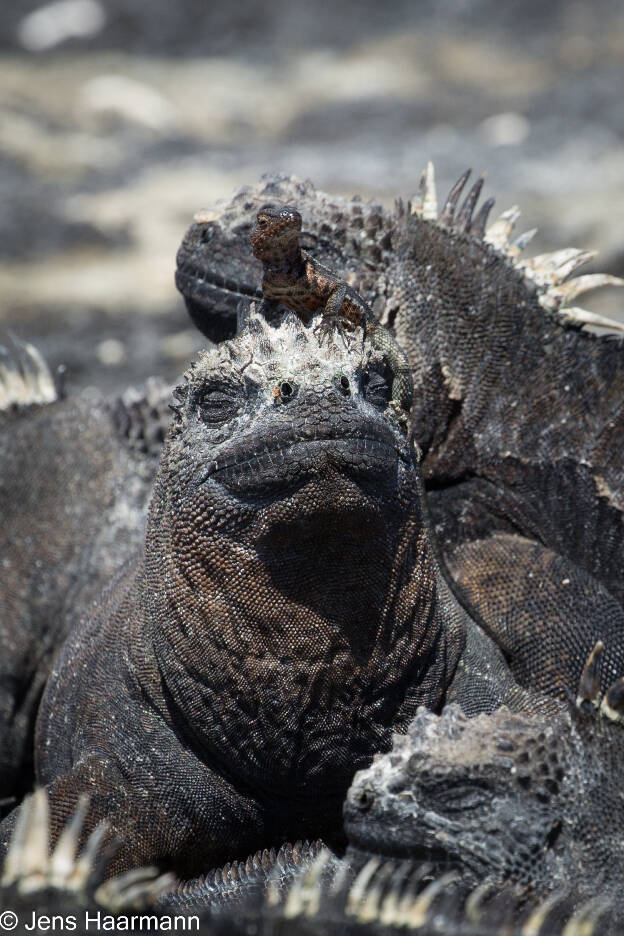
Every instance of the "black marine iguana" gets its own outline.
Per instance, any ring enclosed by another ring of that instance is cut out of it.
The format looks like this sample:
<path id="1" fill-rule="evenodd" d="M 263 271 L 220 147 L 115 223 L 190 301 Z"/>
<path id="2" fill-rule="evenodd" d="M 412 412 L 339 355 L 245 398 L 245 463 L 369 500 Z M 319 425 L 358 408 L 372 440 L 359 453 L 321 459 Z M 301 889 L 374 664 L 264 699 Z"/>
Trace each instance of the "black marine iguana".
<path id="1" fill-rule="evenodd" d="M 118 569 L 127 561 L 143 540 L 147 507 L 165 427 L 169 422 L 170 389 L 157 379 L 109 400 L 93 389 L 74 396 L 60 397 L 48 367 L 32 346 L 15 341 L 13 349 L 0 348 L 0 645 L 0 799 L 18 801 L 32 785 L 33 723 L 53 657 L 66 635 L 91 608 Z"/>
<path id="2" fill-rule="evenodd" d="M 358 290 L 386 328 L 391 329 L 408 355 L 414 374 L 413 433 L 423 453 L 422 469 L 431 513 L 444 558 L 466 597 L 495 635 L 518 679 L 539 689 L 546 642 L 568 630 L 568 645 L 550 647 L 551 670 L 545 677 L 548 684 L 557 670 L 558 693 L 578 679 L 586 654 L 603 632 L 595 620 L 604 620 L 608 631 L 621 627 L 624 589 L 621 570 L 624 553 L 624 353 L 620 342 L 578 330 L 583 323 L 612 324 L 567 304 L 589 289 L 623 282 L 605 274 L 565 279 L 592 255 L 588 251 L 566 250 L 523 261 L 519 255 L 529 236 L 508 243 L 518 211 L 505 212 L 484 235 L 491 198 L 476 212 L 482 181 L 476 182 L 459 211 L 457 205 L 467 174 L 454 186 L 438 218 L 432 166 L 427 167 L 419 199 L 390 213 L 375 205 L 332 198 L 297 180 L 278 176 L 239 191 L 223 209 L 198 214 L 178 252 L 177 284 L 198 327 L 214 339 L 233 327 L 233 307 L 242 294 L 257 295 L 262 272 L 247 243 L 258 209 L 266 202 L 296 204 L 304 218 L 301 245 Z M 604 685 L 621 671 L 617 643 L 608 640 Z M 507 618 L 521 602 L 527 626 L 508 627 Z M 586 595 L 596 596 L 596 615 L 588 614 Z"/>
<path id="3" fill-rule="evenodd" d="M 186 876 L 258 848 L 305 835 L 340 840 L 342 801 L 354 771 L 389 744 L 392 731 L 405 729 L 420 703 L 438 711 L 445 702 L 457 701 L 470 715 L 506 704 L 515 709 L 549 711 L 555 702 L 522 690 L 513 680 L 499 651 L 458 603 L 438 567 L 425 520 L 419 471 L 406 437 L 390 414 L 386 363 L 357 330 L 321 346 L 318 335 L 292 315 L 277 329 L 254 314 L 237 339 L 202 355 L 188 373 L 156 478 L 144 548 L 104 595 L 93 615 L 75 625 L 57 654 L 38 715 L 35 749 L 36 781 L 48 787 L 53 835 L 57 837 L 82 792 L 92 793 L 90 822 L 109 819 L 111 832 L 122 841 L 113 870 L 154 862 Z M 15 816 L 2 826 L 5 843 Z"/>
<path id="4" fill-rule="evenodd" d="M 568 893 L 576 906 L 597 898 L 620 919 L 624 909 L 621 885 L 624 872 L 624 807 L 618 778 L 624 768 L 624 729 L 612 723 L 624 719 L 624 679 L 616 680 L 602 699 L 599 687 L 602 645 L 598 642 L 586 664 L 576 703 L 562 704 L 557 716 L 515 714 L 504 708 L 468 720 L 458 706 L 448 705 L 439 717 L 421 707 L 405 735 L 395 735 L 391 752 L 376 756 L 371 767 L 356 774 L 345 803 L 345 826 L 352 848 L 371 854 L 430 861 L 456 868 L 458 877 L 471 887 L 512 885 L 529 900 Z"/>

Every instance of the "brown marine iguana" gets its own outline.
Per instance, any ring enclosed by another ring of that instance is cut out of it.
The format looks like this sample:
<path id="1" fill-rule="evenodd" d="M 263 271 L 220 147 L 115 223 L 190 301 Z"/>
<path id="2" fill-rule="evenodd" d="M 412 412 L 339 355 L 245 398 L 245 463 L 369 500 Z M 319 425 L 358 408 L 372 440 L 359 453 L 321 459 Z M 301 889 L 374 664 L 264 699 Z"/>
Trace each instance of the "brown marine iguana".
<path id="1" fill-rule="evenodd" d="M 144 547 L 105 593 L 92 615 L 76 624 L 57 654 L 38 715 L 35 745 L 36 780 L 48 790 L 53 834 L 57 837 L 82 792 L 91 792 L 91 823 L 106 818 L 121 843 L 112 870 L 155 862 L 187 876 L 260 847 L 307 835 L 340 840 L 342 801 L 354 770 L 388 745 L 392 731 L 404 729 L 420 703 L 437 711 L 446 702 L 457 701 L 469 715 L 507 705 L 522 710 L 549 710 L 554 701 L 526 692 L 514 682 L 499 651 L 456 600 L 438 566 L 426 524 L 418 467 L 405 435 L 390 414 L 387 363 L 358 330 L 321 345 L 313 324 L 306 328 L 293 313 L 278 329 L 252 314 L 239 337 L 204 354 L 188 372 L 157 474 Z M 11 816 L 2 829 L 5 843 L 15 818 Z"/>

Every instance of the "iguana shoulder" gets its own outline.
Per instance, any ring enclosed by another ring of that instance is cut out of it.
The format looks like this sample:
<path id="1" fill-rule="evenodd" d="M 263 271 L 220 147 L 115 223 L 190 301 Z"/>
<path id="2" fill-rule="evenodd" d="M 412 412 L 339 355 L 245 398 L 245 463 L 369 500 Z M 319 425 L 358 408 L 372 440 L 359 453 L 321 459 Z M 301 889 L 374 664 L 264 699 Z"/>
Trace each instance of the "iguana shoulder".
<path id="1" fill-rule="evenodd" d="M 407 352 L 414 371 L 417 435 L 423 449 L 425 481 L 433 489 L 432 510 L 445 549 L 509 526 L 570 558 L 607 585 L 621 602 L 621 577 L 614 575 L 613 556 L 623 554 L 624 356 L 621 340 L 582 331 L 579 326 L 592 318 L 566 306 L 579 294 L 601 285 L 622 285 L 618 278 L 599 275 L 569 279 L 572 273 L 592 256 L 591 251 L 565 250 L 523 261 L 520 250 L 526 238 L 510 245 L 510 234 L 518 212 L 504 214 L 482 240 L 480 224 L 474 231 L 470 221 L 478 186 L 472 189 L 460 211 L 456 209 L 461 184 L 450 195 L 438 218 L 433 208 L 434 195 L 430 185 L 420 206 L 405 215 L 405 236 L 398 241 L 387 272 L 384 323 L 391 319 L 398 339 Z M 479 528 L 473 525 L 474 510 L 469 506 L 480 497 L 491 505 L 478 515 Z"/>

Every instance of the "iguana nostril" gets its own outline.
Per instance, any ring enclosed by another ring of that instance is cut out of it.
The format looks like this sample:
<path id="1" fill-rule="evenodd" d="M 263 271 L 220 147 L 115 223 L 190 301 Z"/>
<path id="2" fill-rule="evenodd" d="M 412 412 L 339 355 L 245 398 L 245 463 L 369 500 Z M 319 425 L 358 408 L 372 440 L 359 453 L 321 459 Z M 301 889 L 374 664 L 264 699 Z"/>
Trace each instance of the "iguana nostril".
<path id="1" fill-rule="evenodd" d="M 374 794 L 367 790 L 363 790 L 357 798 L 357 805 L 359 806 L 360 810 L 364 812 L 370 810 L 374 803 L 375 799 Z"/>
<path id="2" fill-rule="evenodd" d="M 294 397 L 296 388 L 294 384 L 288 380 L 284 380 L 276 386 L 273 392 L 274 397 L 279 399 L 284 402 L 287 402 Z"/>
<path id="3" fill-rule="evenodd" d="M 351 392 L 351 387 L 349 378 L 344 374 L 339 373 L 334 376 L 334 385 L 339 391 L 342 396 L 350 396 Z M 335 396 L 330 391 L 329 397 Z"/>

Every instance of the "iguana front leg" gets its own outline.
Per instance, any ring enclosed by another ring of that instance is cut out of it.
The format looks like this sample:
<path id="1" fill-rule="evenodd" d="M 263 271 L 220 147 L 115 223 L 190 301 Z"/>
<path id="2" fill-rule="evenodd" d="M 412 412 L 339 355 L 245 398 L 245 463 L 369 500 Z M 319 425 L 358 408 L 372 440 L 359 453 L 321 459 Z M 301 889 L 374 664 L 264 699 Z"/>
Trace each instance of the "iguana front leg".
<path id="1" fill-rule="evenodd" d="M 55 844 L 85 794 L 89 799 L 89 810 L 85 821 L 83 838 L 103 823 L 102 841 L 115 849 L 107 873 L 117 874 L 144 864 L 155 864 L 163 870 L 174 868 L 180 874 L 191 873 L 201 866 L 211 867 L 238 851 L 242 854 L 255 849 L 263 824 L 254 797 L 240 795 L 227 781 L 206 768 L 190 763 L 192 759 L 182 753 L 170 764 L 168 773 L 164 772 L 162 763 L 154 763 L 147 775 L 139 775 L 131 763 L 117 763 L 111 758 L 100 753 L 89 753 L 72 768 L 43 787 L 48 801 L 51 844 Z M 19 819 L 19 808 L 15 808 L 0 825 L 0 860 L 6 853 Z M 194 796 L 184 799 L 178 795 L 179 787 L 193 774 Z"/>

